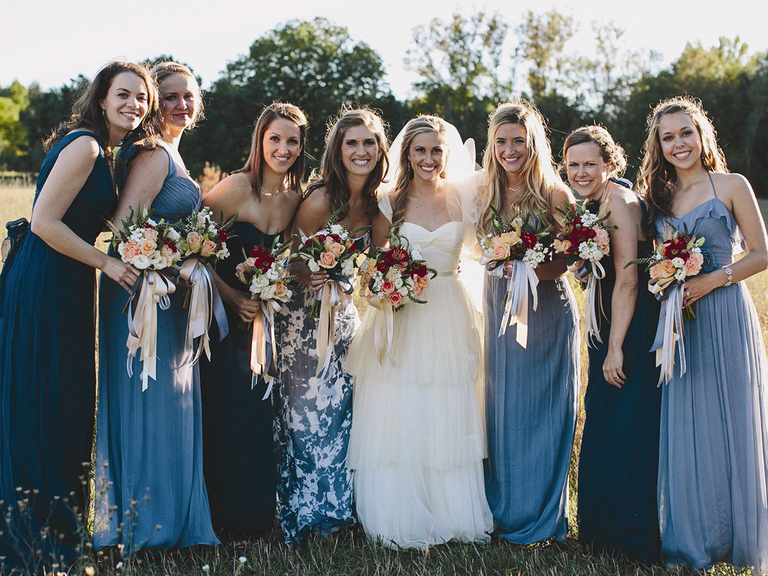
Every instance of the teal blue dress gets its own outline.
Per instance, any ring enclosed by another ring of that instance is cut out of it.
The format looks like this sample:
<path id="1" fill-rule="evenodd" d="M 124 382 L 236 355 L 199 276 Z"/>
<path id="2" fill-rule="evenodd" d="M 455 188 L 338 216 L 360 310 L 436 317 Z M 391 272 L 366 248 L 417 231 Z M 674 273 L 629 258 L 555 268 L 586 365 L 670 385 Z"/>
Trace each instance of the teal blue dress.
<path id="1" fill-rule="evenodd" d="M 261 377 L 253 389 L 250 362 L 252 330 L 238 329 L 239 317 L 235 311 L 225 304 L 230 333 L 221 341 L 211 341 L 211 361 L 204 357 L 200 360 L 203 409 L 204 472 L 210 502 L 213 525 L 216 531 L 237 538 L 259 537 L 269 531 L 274 523 L 276 504 L 276 460 L 273 438 L 271 398 L 263 399 L 268 386 Z M 231 255 L 216 265 L 217 274 L 232 288 L 246 292 L 248 287 L 235 277 L 236 266 L 244 260 L 243 254 L 249 254 L 254 245 L 270 248 L 275 236 L 265 234 L 247 222 L 235 222 L 227 242 Z"/>
<path id="2" fill-rule="evenodd" d="M 47 564 L 61 555 L 72 557 L 80 540 L 71 507 L 76 507 L 83 512 L 87 498 L 81 481 L 90 471 L 96 381 L 95 374 L 95 270 L 53 249 L 33 232 L 29 230 L 14 258 L 6 263 L 0 290 L 0 399 L 0 498 L 3 502 L 3 517 L 7 506 L 15 508 L 19 488 L 37 491 L 33 512 L 21 520 L 14 514 L 0 541 L 0 555 L 6 556 L 5 566 L 36 566 L 38 561 Z M 114 210 L 116 198 L 107 158 L 99 142 L 99 154 L 85 183 L 62 218 L 63 223 L 86 242 L 93 244 Z M 96 138 L 91 132 L 75 131 L 62 138 L 47 154 L 40 169 L 35 196 L 36 201 L 62 150 L 78 137 Z M 63 539 L 48 537 L 41 543 L 28 529 L 37 530 L 45 523 Z M 27 545 L 44 550 L 44 557 L 19 557 L 13 549 L 25 550 Z M 74 492 L 67 505 L 62 500 Z"/>
<path id="3" fill-rule="evenodd" d="M 581 445 L 578 484 L 578 513 L 579 539 L 599 551 L 618 552 L 633 560 L 651 563 L 660 562 L 660 540 L 656 502 L 657 498 L 656 483 L 658 467 L 659 422 L 662 389 L 658 387 L 659 372 L 651 349 L 659 317 L 659 303 L 647 289 L 649 277 L 643 265 L 638 266 L 638 290 L 634 313 L 624 340 L 624 370 L 627 380 L 621 389 L 609 384 L 604 379 L 602 367 L 607 355 L 611 328 L 613 290 L 616 278 L 613 257 L 602 260 L 606 274 L 599 284 L 604 316 L 600 318 L 600 343 L 594 338 L 589 348 L 589 379 L 585 397 L 586 416 Z M 637 258 L 649 258 L 654 250 L 652 241 L 638 241 Z M 589 207 L 593 213 L 599 213 L 599 204 Z"/>
<path id="4" fill-rule="evenodd" d="M 126 369 L 128 328 L 126 315 L 122 312 L 129 296 L 118 284 L 102 276 L 100 288 L 99 381 L 96 450 L 94 544 L 96 549 L 123 544 L 122 554 L 131 554 L 140 549 L 159 551 L 175 547 L 219 544 L 212 527 L 203 471 L 202 436 L 202 410 L 198 366 L 184 349 L 188 310 L 182 307 L 185 291 L 181 286 L 170 296 L 171 304 L 167 310 L 158 309 L 157 334 L 157 379 L 149 381 L 148 389 L 142 393 L 141 374 L 142 366 L 138 356 L 133 359 L 133 377 L 129 376 Z M 176 222 L 200 205 L 200 189 L 187 175 L 179 172 L 169 153 L 169 171 L 161 190 L 150 206 L 156 217 Z"/>

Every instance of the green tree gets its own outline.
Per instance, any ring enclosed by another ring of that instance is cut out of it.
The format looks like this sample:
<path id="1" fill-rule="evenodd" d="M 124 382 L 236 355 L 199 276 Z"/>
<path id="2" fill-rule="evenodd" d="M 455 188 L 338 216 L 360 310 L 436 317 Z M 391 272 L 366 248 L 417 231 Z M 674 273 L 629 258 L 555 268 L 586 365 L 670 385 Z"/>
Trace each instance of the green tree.
<path id="1" fill-rule="evenodd" d="M 0 164 L 8 168 L 15 168 L 14 160 L 25 155 L 28 145 L 25 129 L 20 120 L 20 115 L 29 105 L 28 90 L 16 80 L 8 88 L 0 89 Z"/>

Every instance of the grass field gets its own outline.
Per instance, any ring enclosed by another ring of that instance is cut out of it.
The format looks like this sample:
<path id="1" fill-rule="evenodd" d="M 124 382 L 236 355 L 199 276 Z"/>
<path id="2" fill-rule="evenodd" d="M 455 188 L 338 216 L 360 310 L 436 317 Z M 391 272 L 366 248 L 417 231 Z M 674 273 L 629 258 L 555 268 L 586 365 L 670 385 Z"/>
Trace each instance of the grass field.
<path id="1" fill-rule="evenodd" d="M 312 538 L 304 549 L 296 550 L 285 545 L 277 526 L 267 538 L 237 549 L 229 542 L 214 549 L 198 548 L 162 554 L 154 557 L 140 556 L 116 567 L 119 558 L 89 556 L 71 570 L 69 574 L 83 574 L 86 567 L 95 567 L 97 574 L 145 575 L 212 575 L 249 574 L 302 575 L 317 574 L 382 576 L 395 575 L 450 575 L 557 576 L 660 575 L 669 573 L 660 568 L 651 568 L 606 556 L 593 556 L 576 541 L 576 470 L 584 415 L 581 409 L 571 467 L 569 519 L 571 528 L 566 544 L 553 543 L 528 546 L 516 546 L 495 540 L 488 546 L 446 544 L 423 552 L 397 552 L 368 542 L 360 527 L 344 530 L 325 538 Z M 0 223 L 31 214 L 31 188 L 0 186 Z M 747 281 L 759 314 L 764 340 L 768 332 L 768 275 L 764 272 Z M 722 564 L 709 572 L 720 576 L 741 574 Z M 582 348 L 582 395 L 586 382 L 586 350 Z M 764 215 L 768 214 L 768 202 L 760 202 Z M 583 292 L 576 290 L 582 309 L 584 304 Z"/>

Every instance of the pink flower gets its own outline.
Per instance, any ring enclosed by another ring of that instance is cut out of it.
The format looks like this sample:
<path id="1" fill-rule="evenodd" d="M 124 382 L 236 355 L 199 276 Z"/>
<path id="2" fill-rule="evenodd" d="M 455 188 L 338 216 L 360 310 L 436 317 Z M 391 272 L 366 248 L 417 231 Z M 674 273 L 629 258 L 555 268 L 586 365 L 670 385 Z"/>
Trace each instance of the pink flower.
<path id="1" fill-rule="evenodd" d="M 428 287 L 429 283 L 429 279 L 425 276 L 413 276 L 413 282 L 414 286 L 411 291 L 413 295 L 418 296 L 422 294 L 424 290 Z"/>
<path id="2" fill-rule="evenodd" d="M 700 271 L 703 263 L 703 254 L 691 254 L 688 259 L 685 263 L 684 268 L 687 276 L 693 276 L 697 275 Z"/>
<path id="3" fill-rule="evenodd" d="M 494 246 L 492 252 L 492 260 L 505 260 L 509 258 L 510 254 L 510 246 L 507 244 L 499 244 Z"/>
<path id="4" fill-rule="evenodd" d="M 188 244 L 187 255 L 197 252 L 201 249 L 202 239 L 199 233 L 193 231 L 188 234 L 186 239 Z"/>
<path id="5" fill-rule="evenodd" d="M 554 247 L 555 252 L 567 254 L 569 251 L 572 245 L 571 241 L 567 239 L 559 240 L 561 239 L 555 239 L 553 247 Z"/>
<path id="6" fill-rule="evenodd" d="M 389 300 L 393 308 L 397 308 L 402 305 L 402 295 L 398 292 L 394 292 L 389 296 Z"/>
<path id="7" fill-rule="evenodd" d="M 206 240 L 202 243 L 201 252 L 201 257 L 209 257 L 214 255 L 216 251 L 216 243 L 211 240 Z"/>
<path id="8" fill-rule="evenodd" d="M 345 250 L 345 246 L 339 243 L 334 242 L 329 246 L 329 251 L 338 259 Z"/>
<path id="9" fill-rule="evenodd" d="M 141 249 L 138 243 L 133 240 L 131 240 L 122 244 L 121 245 L 122 250 L 121 254 L 124 261 L 130 261 L 136 256 L 141 253 Z"/>
<path id="10" fill-rule="evenodd" d="M 337 260 L 335 256 L 332 252 L 322 252 L 319 259 L 319 264 L 322 268 L 331 269 L 335 267 L 337 263 Z"/>
<path id="11" fill-rule="evenodd" d="M 596 230 L 595 241 L 600 249 L 604 254 L 608 254 L 610 247 L 610 239 L 608 231 L 601 228 Z"/>
<path id="12" fill-rule="evenodd" d="M 144 239 L 153 240 L 157 240 L 158 238 L 158 232 L 156 229 L 150 228 L 145 228 L 143 234 Z"/>
<path id="13" fill-rule="evenodd" d="M 143 239 L 140 244 L 140 251 L 145 255 L 151 254 L 155 250 L 157 246 L 156 241 L 149 239 Z"/>
<path id="14" fill-rule="evenodd" d="M 384 281 L 381 286 L 381 290 L 383 294 L 390 294 L 394 292 L 394 286 L 393 282 L 388 281 Z"/>

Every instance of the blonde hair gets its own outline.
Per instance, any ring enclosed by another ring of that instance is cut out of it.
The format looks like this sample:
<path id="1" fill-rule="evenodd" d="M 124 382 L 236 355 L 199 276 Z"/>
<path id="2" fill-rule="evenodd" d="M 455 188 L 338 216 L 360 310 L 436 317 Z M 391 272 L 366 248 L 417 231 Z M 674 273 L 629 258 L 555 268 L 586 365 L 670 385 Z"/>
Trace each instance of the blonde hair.
<path id="1" fill-rule="evenodd" d="M 488 143 L 483 159 L 483 167 L 486 174 L 486 182 L 482 195 L 482 208 L 478 224 L 478 231 L 482 234 L 491 233 L 494 211 L 502 212 L 507 185 L 506 172 L 497 159 L 495 152 L 496 133 L 502 125 L 510 123 L 522 125 L 526 130 L 526 143 L 528 157 L 521 171 L 526 185 L 519 202 L 521 209 L 537 216 L 545 227 L 554 226 L 556 221 L 552 199 L 552 191 L 557 188 L 565 189 L 565 185 L 559 176 L 552 158 L 551 146 L 546 135 L 545 122 L 539 111 L 523 98 L 499 105 L 489 116 Z"/>
<path id="2" fill-rule="evenodd" d="M 173 75 L 176 74 L 190 78 L 194 81 L 195 85 L 196 98 L 195 113 L 187 130 L 194 128 L 198 122 L 204 119 L 204 105 L 202 95 L 202 91 L 196 78 L 190 69 L 185 65 L 171 61 L 164 61 L 158 63 L 151 68 L 150 73 L 158 87 L 158 93 L 161 83 Z M 162 100 L 162 93 L 160 97 Z M 162 101 L 160 105 L 162 108 Z"/>
<path id="3" fill-rule="evenodd" d="M 659 124 L 663 115 L 681 112 L 688 115 L 698 132 L 702 142 L 701 164 L 709 172 L 728 172 L 725 156 L 718 144 L 715 129 L 699 99 L 688 96 L 681 96 L 663 100 L 655 107 L 647 119 L 647 137 L 643 147 L 644 155 L 638 181 L 638 191 L 645 196 L 648 207 L 648 221 L 645 233 L 651 238 L 657 237 L 653 221 L 663 216 L 671 215 L 673 190 L 677 177 L 675 168 L 664 156 L 659 137 Z"/>
<path id="4" fill-rule="evenodd" d="M 399 169 L 396 183 L 390 198 L 393 213 L 392 218 L 392 229 L 396 232 L 402 224 L 404 219 L 407 199 L 407 189 L 414 176 L 414 172 L 409 162 L 409 156 L 411 144 L 414 138 L 419 134 L 427 132 L 436 132 L 445 142 L 445 135 L 448 129 L 446 122 L 439 117 L 426 115 L 422 115 L 409 121 L 404 128 L 403 137 L 398 163 Z M 445 169 L 439 174 L 440 178 L 446 178 Z"/>
<path id="5" fill-rule="evenodd" d="M 313 173 L 308 186 L 306 196 L 310 195 L 316 189 L 325 188 L 329 197 L 332 211 L 337 210 L 349 202 L 351 193 L 346 169 L 343 164 L 341 156 L 341 149 L 347 130 L 356 126 L 365 126 L 374 134 L 380 151 L 380 157 L 365 182 L 362 193 L 367 202 L 366 215 L 373 217 L 378 211 L 376 191 L 389 169 L 388 144 L 385 126 L 380 116 L 368 108 L 343 108 L 338 119 L 330 121 L 326 137 L 326 145 L 321 161 L 320 171 Z"/>

